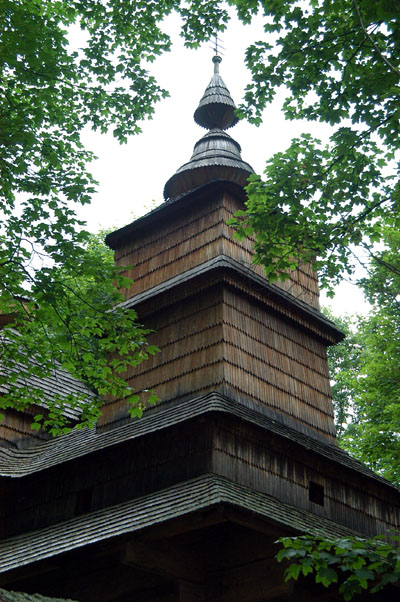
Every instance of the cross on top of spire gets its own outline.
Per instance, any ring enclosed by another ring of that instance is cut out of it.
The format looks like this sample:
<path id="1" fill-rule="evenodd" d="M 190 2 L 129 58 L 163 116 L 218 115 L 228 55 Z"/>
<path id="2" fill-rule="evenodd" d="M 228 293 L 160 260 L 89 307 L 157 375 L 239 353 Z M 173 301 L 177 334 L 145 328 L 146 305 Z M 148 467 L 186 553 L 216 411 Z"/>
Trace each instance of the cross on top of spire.
<path id="1" fill-rule="evenodd" d="M 222 50 L 224 48 L 222 45 L 217 33 L 216 33 L 214 37 L 214 42 L 212 48 L 214 51 L 213 64 L 214 62 L 214 74 L 219 74 L 219 64 L 221 63 L 222 59 L 222 55 L 224 54 Z"/>
<path id="2" fill-rule="evenodd" d="M 218 36 L 218 34 L 215 34 L 214 48 L 215 55 L 219 55 L 224 53 L 220 50 L 223 48 L 221 44 L 221 42 Z"/>

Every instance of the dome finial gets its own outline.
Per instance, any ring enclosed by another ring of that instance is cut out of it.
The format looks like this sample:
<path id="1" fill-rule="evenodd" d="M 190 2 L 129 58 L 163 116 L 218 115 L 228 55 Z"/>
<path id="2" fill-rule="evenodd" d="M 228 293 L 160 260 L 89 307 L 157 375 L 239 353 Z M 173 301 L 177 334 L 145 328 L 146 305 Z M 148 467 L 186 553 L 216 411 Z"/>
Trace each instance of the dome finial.
<path id="1" fill-rule="evenodd" d="M 213 47 L 215 54 L 212 59 L 214 66 L 214 73 L 194 114 L 194 119 L 197 124 L 209 130 L 216 128 L 224 130 L 234 126 L 238 121 L 235 112 L 236 107 L 229 91 L 219 73 L 219 66 L 222 61 L 220 46 L 220 43 L 216 35 L 215 43 Z"/>
<path id="2" fill-rule="evenodd" d="M 222 59 L 219 55 L 215 55 L 212 60 L 213 60 L 214 66 L 214 74 L 219 74 L 219 65 L 222 61 Z"/>
<path id="3" fill-rule="evenodd" d="M 251 166 L 242 160 L 240 145 L 227 134 L 225 130 L 235 125 L 238 120 L 235 114 L 235 104 L 226 86 L 219 73 L 219 66 L 222 60 L 220 54 L 218 37 L 216 37 L 214 49 L 215 54 L 212 59 L 214 66 L 214 73 L 195 112 L 194 117 L 197 124 L 209 130 L 196 144 L 190 161 L 180 167 L 177 171 L 167 182 L 164 189 L 164 195 L 166 199 L 176 197 L 187 192 L 212 181 L 221 180 L 233 182 L 245 187 L 249 174 L 254 173 Z"/>

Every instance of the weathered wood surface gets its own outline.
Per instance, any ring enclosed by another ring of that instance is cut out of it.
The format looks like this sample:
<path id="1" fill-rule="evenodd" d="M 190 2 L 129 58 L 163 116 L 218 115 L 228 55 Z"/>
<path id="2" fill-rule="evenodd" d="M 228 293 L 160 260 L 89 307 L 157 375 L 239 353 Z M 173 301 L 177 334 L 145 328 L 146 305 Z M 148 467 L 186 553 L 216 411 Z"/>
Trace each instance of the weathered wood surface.
<path id="1" fill-rule="evenodd" d="M 212 525 L 194 520 L 192 530 L 178 519 L 170 523 L 170 530 L 167 535 L 155 526 L 139 535 L 116 537 L 110 545 L 96 544 L 64 554 L 53 563 L 38 563 L 36 573 L 27 571 L 11 574 L 9 580 L 1 580 L 7 587 L 30 593 L 38 591 L 47 596 L 62 598 L 72 598 L 81 602 L 177 602 L 276 602 L 286 600 L 339 602 L 340 598 L 334 589 L 325 590 L 314 584 L 311 579 L 285 583 L 283 577 L 284 566 L 277 563 L 274 558 L 277 549 L 274 543 L 277 537 L 289 533 L 275 526 L 269 534 L 256 531 L 249 525 L 240 524 L 240 515 L 229 510 L 229 521 L 223 520 Z M 396 600 L 396 590 L 388 588 L 383 597 L 378 595 L 377 602 L 391 602 Z"/>
<path id="2" fill-rule="evenodd" d="M 294 428 L 307 429 L 310 435 L 335 443 L 335 431 L 325 344 L 312 330 L 305 330 L 302 324 L 286 318 L 290 310 L 279 315 L 267 294 L 253 290 L 249 285 L 233 283 L 233 275 L 205 275 L 195 291 L 193 282 L 158 301 L 155 311 L 145 319 L 146 326 L 153 330 L 150 340 L 162 351 L 126 373 L 127 380 L 135 390 L 153 388 L 164 403 L 173 399 L 185 399 L 215 390 L 244 403 L 249 402 L 271 410 L 287 424 Z M 126 417 L 126 404 L 118 400 L 110 400 L 103 408 L 100 427 L 108 427 Z"/>
<path id="3" fill-rule="evenodd" d="M 4 417 L 0 424 L 0 447 L 13 448 L 19 446 L 26 446 L 33 445 L 37 442 L 48 440 L 49 436 L 45 433 L 34 431 L 30 428 L 35 414 L 39 413 L 39 408 L 26 409 L 25 413 L 13 411 L 12 409 L 2 410 Z"/>
<path id="4" fill-rule="evenodd" d="M 252 242 L 248 240 L 238 242 L 233 236 L 234 232 L 226 223 L 238 209 L 243 209 L 243 202 L 229 193 L 219 193 L 206 199 L 201 198 L 195 207 L 191 206 L 183 210 L 171 220 L 165 219 L 147 229 L 144 224 L 142 232 L 136 234 L 132 240 L 125 242 L 115 252 L 116 265 L 135 265 L 127 274 L 135 280 L 135 284 L 125 293 L 127 297 L 154 286 L 213 257 L 224 254 L 239 261 L 264 277 L 263 268 L 252 263 Z M 317 279 L 310 266 L 302 266 L 291 274 L 289 279 L 283 282 L 279 281 L 278 285 L 295 297 L 317 308 L 319 307 Z"/>
<path id="5" fill-rule="evenodd" d="M 206 274 L 174 288 L 156 301 L 157 307 L 153 312 L 143 303 L 145 324 L 156 333 L 149 340 L 160 347 L 161 353 L 135 368 L 130 368 L 125 376 L 135 390 L 154 389 L 163 402 L 217 391 L 236 399 L 251 402 L 270 409 L 287 424 L 308 430 L 309 434 L 335 443 L 335 431 L 325 348 L 321 327 L 282 300 L 274 299 L 271 293 L 235 274 L 210 273 L 208 283 Z M 173 203 L 166 206 L 164 219 L 152 218 L 142 220 L 142 227 L 131 236 L 124 236 L 116 246 L 115 260 L 117 265 L 135 265 L 127 273 L 136 280 L 131 289 L 125 292 L 127 297 L 153 288 L 218 257 L 229 257 L 263 279 L 263 267 L 252 264 L 252 241 L 237 242 L 226 222 L 243 204 L 242 197 L 218 186 L 213 190 L 200 190 L 197 195 L 188 195 L 187 205 L 180 203 L 180 210 L 176 211 Z M 318 287 L 315 275 L 309 266 L 301 266 L 288 280 L 278 284 L 298 300 L 318 309 Z M 125 402 L 118 400 L 107 400 L 99 426 L 109 428 L 127 417 Z"/>
<path id="6" fill-rule="evenodd" d="M 167 518 L 171 503 L 177 503 L 172 494 L 162 493 L 165 488 L 174 487 L 191 479 L 201 479 L 212 473 L 260 494 L 261 498 L 254 498 L 248 509 L 254 511 L 257 499 L 261 509 L 266 504 L 270 512 L 281 503 L 290 505 L 291 511 L 280 509 L 275 516 L 293 524 L 294 509 L 310 513 L 302 526 L 307 525 L 313 516 L 323 521 L 330 519 L 347 529 L 372 535 L 396 528 L 400 525 L 399 494 L 395 489 L 335 461 L 334 457 L 323 456 L 310 446 L 302 446 L 265 428 L 261 424 L 246 422 L 238 416 L 214 412 L 152 433 L 88 455 L 76 460 L 21 479 L 4 480 L 2 502 L 0 509 L 0 528 L 2 537 L 7 537 L 35 529 L 41 529 L 67 520 L 88 520 L 89 529 L 96 527 L 97 517 L 91 524 L 90 513 L 97 512 L 136 500 L 142 496 L 157 495 L 157 511 Z M 312 483 L 323 488 L 321 504 L 310 498 L 310 488 Z M 121 518 L 118 509 L 110 513 L 110 521 L 118 525 Z M 62 536 L 63 546 L 69 546 L 68 528 Z M 181 500 L 190 510 L 190 497 L 187 501 L 182 496 Z M 147 520 L 146 514 L 142 513 L 143 526 Z M 89 530 L 86 526 L 84 531 L 88 537 Z M 53 544 L 62 545 L 56 538 Z M 77 536 L 79 542 L 81 535 L 78 529 Z M 233 499 L 246 500 L 240 496 Z M 166 507 L 162 506 L 163 495 Z"/>

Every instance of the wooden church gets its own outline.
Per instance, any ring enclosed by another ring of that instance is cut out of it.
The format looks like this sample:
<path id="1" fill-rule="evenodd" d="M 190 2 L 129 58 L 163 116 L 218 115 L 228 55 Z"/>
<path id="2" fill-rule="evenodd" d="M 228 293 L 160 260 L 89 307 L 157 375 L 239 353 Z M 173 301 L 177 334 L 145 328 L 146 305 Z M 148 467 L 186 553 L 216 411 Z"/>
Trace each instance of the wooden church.
<path id="1" fill-rule="evenodd" d="M 207 133 L 196 143 L 192 157 L 165 183 L 165 202 L 152 212 L 106 237 L 118 265 L 136 266 L 128 272 L 136 282 L 126 296 L 125 305 L 136 310 L 161 352 L 125 375 L 135 389 L 154 388 L 162 401 L 136 421 L 128 418 L 126 406 L 119 399 L 106 402 L 96 431 L 79 431 L 48 441 L 29 433 L 29 416 L 8 415 L 1 428 L 0 469 L 0 588 L 44 596 L 88 602 L 243 602 L 339 600 L 337 591 L 316 586 L 311 579 L 284 583 L 284 567 L 275 561 L 277 537 L 307 533 L 329 536 L 373 535 L 400 527 L 399 490 L 337 448 L 325 349 L 343 336 L 319 311 L 317 278 L 309 266 L 301 266 L 285 283 L 268 284 L 260 267 L 253 264 L 251 241 L 237 242 L 226 222 L 244 204 L 246 181 L 253 168 L 242 160 L 240 146 L 227 132 L 236 122 L 233 100 L 219 73 L 220 57 L 213 57 L 215 71 L 193 118 Z M 82 386 L 60 370 L 47 388 Z M 397 600 L 399 590 L 395 587 L 375 596 L 375 600 Z"/>

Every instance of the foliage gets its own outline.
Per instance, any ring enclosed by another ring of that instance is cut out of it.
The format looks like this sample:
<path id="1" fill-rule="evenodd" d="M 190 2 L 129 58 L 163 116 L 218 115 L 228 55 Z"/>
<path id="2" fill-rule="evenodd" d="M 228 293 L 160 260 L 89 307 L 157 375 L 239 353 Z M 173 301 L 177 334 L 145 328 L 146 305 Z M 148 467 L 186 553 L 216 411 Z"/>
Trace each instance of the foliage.
<path id="1" fill-rule="evenodd" d="M 269 38 L 254 43 L 247 51 L 247 64 L 253 76 L 239 113 L 256 123 L 260 122 L 262 112 L 281 86 L 287 86 L 288 94 L 283 108 L 286 118 L 325 122 L 333 127 L 330 142 L 326 145 L 306 134 L 294 140 L 285 152 L 278 153 L 267 162 L 264 177 L 252 176 L 247 190 L 249 198 L 246 212 L 240 212 L 233 222 L 240 236 L 256 235 L 256 260 L 263 265 L 269 278 L 286 277 L 286 271 L 294 268 L 297 262 L 313 261 L 319 270 L 321 284 L 331 289 L 343 274 L 352 272 L 354 267 L 353 250 L 360 242 L 369 246 L 382 239 L 384 223 L 399 227 L 399 185 L 395 177 L 397 168 L 394 159 L 399 148 L 400 32 L 398 3 L 392 0 L 308 0 L 283 0 L 259 2 L 266 16 L 265 30 Z"/>
<path id="2" fill-rule="evenodd" d="M 188 2 L 140 0 L 0 0 L 0 61 L 1 65 L 0 106 L 0 313 L 11 315 L 18 334 L 8 325 L 0 342 L 0 358 L 5 369 L 18 366 L 21 384 L 25 375 L 44 377 L 61 365 L 83 380 L 100 396 L 106 393 L 136 399 L 118 376 L 126 366 L 137 363 L 155 349 L 146 348 L 145 331 L 137 322 L 134 312 L 112 307 L 121 299 L 113 285 L 122 286 L 126 283 L 101 252 L 97 258 L 91 251 L 93 243 L 76 216 L 76 207 L 89 202 L 96 185 L 87 168 L 94 155 L 83 147 L 81 134 L 86 125 L 101 132 L 111 131 L 120 142 L 126 142 L 128 135 L 140 132 L 140 121 L 152 115 L 155 103 L 167 95 L 148 71 L 148 65 L 161 53 L 170 49 L 171 41 L 159 26 L 172 9 L 181 13 L 186 44 L 194 46 L 211 35 L 217 26 L 223 29 L 226 15 L 209 0 Z M 8 391 L 1 399 L 1 406 L 20 409 L 43 398 L 40 387 L 10 390 L 9 374 L 3 372 L 0 381 Z M 55 431 L 65 427 L 61 397 L 51 409 L 47 422 Z M 81 425 L 91 424 L 98 414 L 99 397 L 96 402 L 84 404 Z M 74 49 L 70 43 L 69 31 L 81 29 L 82 48 Z M 70 397 L 68 403 L 82 405 L 82 399 Z"/>
<path id="3" fill-rule="evenodd" d="M 355 389 L 357 385 L 360 368 L 360 356 L 362 352 L 362 345 L 357 330 L 357 322 L 355 318 L 347 317 L 338 317 L 334 315 L 331 309 L 323 308 L 323 313 L 345 334 L 345 338 L 340 342 L 332 346 L 327 348 L 329 371 L 331 379 L 332 397 L 335 415 L 335 421 L 337 434 L 340 441 L 350 422 L 356 411 L 354 402 L 355 394 Z"/>
<path id="4" fill-rule="evenodd" d="M 381 537 L 366 539 L 354 537 L 335 539 L 328 539 L 307 535 L 299 537 L 283 537 L 276 542 L 284 546 L 278 551 L 277 558 L 279 562 L 286 560 L 290 563 L 285 572 L 285 580 L 293 579 L 297 580 L 300 575 L 306 576 L 314 574 L 316 583 L 321 583 L 325 588 L 337 583 L 339 592 L 345 600 L 350 600 L 356 595 L 364 591 L 374 593 L 379 591 L 389 584 L 400 580 L 400 549 L 394 545 L 400 541 L 398 536 L 392 535 L 387 542 Z"/>
<path id="5" fill-rule="evenodd" d="M 18 329 L 8 327 L 3 330 L 2 343 L 6 351 L 7 363 L 2 366 L 18 366 L 18 371 L 3 369 L 1 377 L 6 386 L 7 394 L 0 397 L 0 408 L 11 407 L 22 410 L 32 404 L 48 407 L 49 411 L 36 415 L 33 427 L 45 426 L 55 435 L 69 429 L 69 420 L 64 411 L 67 406 L 81 409 L 80 426 L 90 426 L 97 420 L 103 396 L 108 393 L 125 399 L 131 406 L 131 415 L 140 415 L 144 399 L 129 388 L 123 378 L 123 374 L 129 366 L 135 366 L 150 355 L 156 353 L 156 348 L 146 343 L 147 331 L 137 321 L 136 313 L 118 304 L 124 299 L 118 289 L 131 283 L 114 267 L 113 254 L 102 242 L 103 233 L 89 238 L 85 248 L 76 249 L 70 262 L 62 267 L 44 267 L 37 273 L 29 294 L 34 300 L 2 296 L 1 303 L 14 307 Z M 97 395 L 88 400 L 87 396 L 73 394 L 63 395 L 62 391 L 52 400 L 45 396 L 39 380 L 37 386 L 20 387 L 25 378 L 30 384 L 33 377 L 42 378 L 55 373 L 61 366 L 74 376 L 84 381 Z M 155 398 L 151 392 L 146 392 L 147 401 L 152 402 Z"/>
<path id="6" fill-rule="evenodd" d="M 385 228 L 384 233 L 385 246 L 371 258 L 368 277 L 364 278 L 361 284 L 372 306 L 369 316 L 359 317 L 355 324 L 343 319 L 336 323 L 349 333 L 349 338 L 327 352 L 334 381 L 333 396 L 338 425 L 339 442 L 341 446 L 363 462 L 395 484 L 400 485 L 400 314 L 398 290 L 400 290 L 400 233 L 392 228 Z"/>

